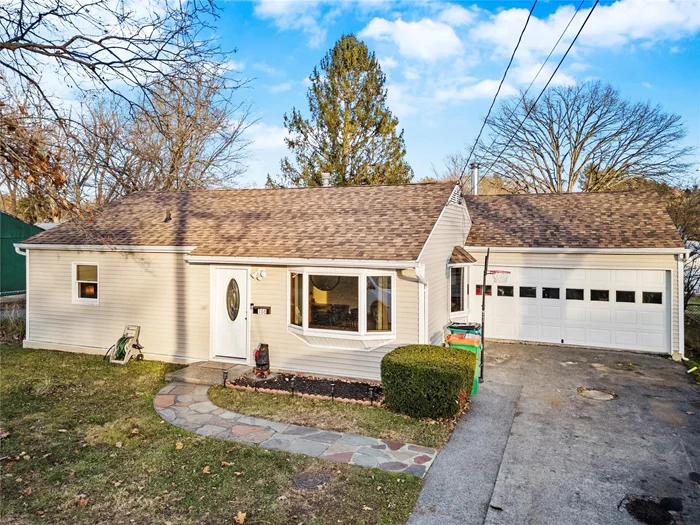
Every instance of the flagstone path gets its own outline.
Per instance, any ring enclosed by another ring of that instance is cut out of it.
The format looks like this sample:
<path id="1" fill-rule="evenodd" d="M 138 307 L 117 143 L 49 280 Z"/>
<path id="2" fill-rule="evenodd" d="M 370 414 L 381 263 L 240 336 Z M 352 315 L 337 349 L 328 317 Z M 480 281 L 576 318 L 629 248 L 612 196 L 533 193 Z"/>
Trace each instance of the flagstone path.
<path id="1" fill-rule="evenodd" d="M 436 449 L 353 434 L 327 431 L 314 428 L 281 423 L 243 415 L 218 407 L 209 401 L 207 394 L 209 386 L 173 382 L 161 389 L 154 399 L 154 408 L 163 419 L 173 425 L 202 435 L 250 445 L 258 445 L 266 449 L 286 451 L 343 463 L 350 463 L 362 466 L 371 467 L 423 477 L 437 454 Z"/>

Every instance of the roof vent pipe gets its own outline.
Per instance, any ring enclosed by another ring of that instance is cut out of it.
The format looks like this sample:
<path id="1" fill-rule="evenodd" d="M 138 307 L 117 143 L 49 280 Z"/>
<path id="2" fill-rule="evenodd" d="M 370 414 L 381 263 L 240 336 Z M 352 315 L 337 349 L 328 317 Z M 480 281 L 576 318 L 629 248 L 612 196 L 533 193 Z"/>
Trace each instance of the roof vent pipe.
<path id="1" fill-rule="evenodd" d="M 322 172 L 321 175 L 322 185 L 323 187 L 327 187 L 331 186 L 330 179 L 330 173 L 326 172 Z"/>
<path id="2" fill-rule="evenodd" d="M 478 195 L 479 170 L 479 163 L 473 163 L 469 166 L 471 170 L 471 191 L 472 195 Z"/>

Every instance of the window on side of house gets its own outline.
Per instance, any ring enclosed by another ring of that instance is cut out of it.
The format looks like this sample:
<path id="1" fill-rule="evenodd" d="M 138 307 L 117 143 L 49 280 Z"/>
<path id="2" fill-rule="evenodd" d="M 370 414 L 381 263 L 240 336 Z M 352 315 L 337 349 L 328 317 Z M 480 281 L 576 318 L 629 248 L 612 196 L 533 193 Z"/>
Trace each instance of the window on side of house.
<path id="1" fill-rule="evenodd" d="M 497 296 L 502 297 L 513 297 L 514 295 L 514 287 L 512 286 L 503 286 L 499 285 L 498 287 L 497 285 Z"/>
<path id="2" fill-rule="evenodd" d="M 487 296 L 491 296 L 492 294 L 492 286 L 490 285 L 486 285 L 485 294 Z M 482 296 L 482 285 L 476 285 L 476 295 L 480 296 L 481 294 Z"/>
<path id="3" fill-rule="evenodd" d="M 289 327 L 308 335 L 322 335 L 316 331 L 346 333 L 350 338 L 394 333 L 394 295 L 395 277 L 393 272 L 365 270 L 328 270 L 309 268 L 298 268 L 289 271 Z"/>
<path id="4" fill-rule="evenodd" d="M 566 299 L 569 300 L 584 300 L 584 290 L 582 289 L 571 289 L 567 288 L 566 291 Z"/>
<path id="5" fill-rule="evenodd" d="M 367 332 L 390 332 L 392 329 L 392 276 L 367 276 L 366 280 Z"/>
<path id="6" fill-rule="evenodd" d="M 616 293 L 616 302 L 629 303 L 634 303 L 636 300 L 634 291 L 622 291 L 618 290 Z"/>
<path id="7" fill-rule="evenodd" d="M 97 264 L 79 263 L 73 263 L 73 283 L 74 291 L 73 302 L 87 304 L 98 304 L 98 285 L 99 273 Z"/>
<path id="8" fill-rule="evenodd" d="M 301 327 L 302 325 L 303 297 L 303 275 L 298 273 L 290 273 L 290 324 Z"/>
<path id="9" fill-rule="evenodd" d="M 609 290 L 596 290 L 592 289 L 590 292 L 590 301 L 596 301 L 609 302 Z"/>
<path id="10" fill-rule="evenodd" d="M 464 268 L 456 268 L 454 267 L 450 269 L 450 279 L 451 299 L 450 312 L 460 312 L 464 311 Z"/>
<path id="11" fill-rule="evenodd" d="M 537 296 L 537 288 L 535 287 L 525 287 L 521 286 L 519 289 L 519 296 L 522 298 L 536 298 Z"/>
<path id="12" fill-rule="evenodd" d="M 560 297 L 560 288 L 544 287 L 542 289 L 542 298 L 545 299 L 559 299 Z"/>
<path id="13" fill-rule="evenodd" d="M 662 292 L 642 292 L 642 302 L 646 304 L 662 304 Z"/>
<path id="14" fill-rule="evenodd" d="M 308 328 L 358 332 L 359 312 L 359 299 L 358 276 L 348 276 L 315 274 L 309 275 L 308 292 Z"/>

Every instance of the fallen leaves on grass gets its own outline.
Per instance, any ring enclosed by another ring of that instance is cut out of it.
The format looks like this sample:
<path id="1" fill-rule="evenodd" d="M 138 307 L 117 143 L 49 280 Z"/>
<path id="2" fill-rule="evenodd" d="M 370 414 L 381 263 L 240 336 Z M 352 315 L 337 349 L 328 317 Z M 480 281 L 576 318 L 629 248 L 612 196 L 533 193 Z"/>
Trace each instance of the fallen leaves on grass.
<path id="1" fill-rule="evenodd" d="M 84 494 L 79 494 L 76 498 L 76 506 L 83 508 L 87 506 L 89 502 L 89 498 Z"/>
<path id="2" fill-rule="evenodd" d="M 234 521 L 238 524 L 244 524 L 246 519 L 247 513 L 245 512 L 238 511 L 235 517 L 234 516 Z"/>
<path id="3" fill-rule="evenodd" d="M 368 511 L 372 511 L 373 509 L 371 507 L 364 505 L 363 508 L 363 510 Z"/>
<path id="4" fill-rule="evenodd" d="M 231 463 L 226 461 L 221 461 L 220 465 L 223 469 L 224 468 L 231 466 Z"/>
<path id="5" fill-rule="evenodd" d="M 239 471 L 233 473 L 235 474 L 235 475 L 239 477 L 241 477 L 246 473 L 242 472 L 237 472 Z"/>
<path id="6" fill-rule="evenodd" d="M 202 471 L 205 474 L 210 474 L 210 466 L 208 465 L 204 467 Z"/>
<path id="7" fill-rule="evenodd" d="M 177 450 L 181 450 L 184 446 L 182 442 L 177 442 L 175 445 L 175 449 Z"/>
<path id="8" fill-rule="evenodd" d="M 123 444 L 121 441 L 117 441 L 115 444 L 115 447 L 118 448 L 122 448 Z"/>
<path id="9" fill-rule="evenodd" d="M 25 497 L 32 495 L 33 489 L 29 487 L 22 490 L 22 495 Z"/>

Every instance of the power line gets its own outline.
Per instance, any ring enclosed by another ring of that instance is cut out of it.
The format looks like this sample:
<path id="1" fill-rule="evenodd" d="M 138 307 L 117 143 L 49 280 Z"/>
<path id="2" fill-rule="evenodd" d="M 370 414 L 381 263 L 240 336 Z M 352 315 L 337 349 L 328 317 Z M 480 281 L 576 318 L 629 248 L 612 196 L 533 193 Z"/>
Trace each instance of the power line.
<path id="1" fill-rule="evenodd" d="M 516 53 L 522 40 L 524 33 L 528 26 L 532 14 L 537 3 L 537 0 L 535 0 L 528 14 L 527 19 L 516 44 L 498 87 L 496 94 L 495 94 L 483 123 L 467 159 L 460 173 L 458 180 L 458 184 L 461 189 L 462 179 L 466 169 L 469 164 L 471 157 L 484 129 L 489 116 L 494 106 L 505 80 L 510 67 L 514 59 Z"/>
<path id="2" fill-rule="evenodd" d="M 524 99 L 532 87 L 554 52 L 564 36 L 586 0 L 581 0 L 571 18 L 556 42 L 543 62 L 538 71 L 523 94 L 521 95 L 521 99 Z M 512 118 L 516 111 L 517 105 L 511 113 L 508 118 Z M 495 137 L 489 148 L 492 147 L 496 140 Z"/>
<path id="3" fill-rule="evenodd" d="M 595 0 L 595 2 L 583 23 L 572 41 L 543 88 L 534 102 L 527 111 L 525 116 L 520 122 L 517 128 L 506 144 L 501 150 L 499 154 L 496 158 L 483 173 L 477 182 L 477 187 L 478 184 L 494 166 L 499 160 L 516 135 L 520 130 L 532 111 L 535 107 L 556 74 L 565 59 L 580 35 L 583 29 L 587 23 L 598 4 L 600 0 Z"/>

